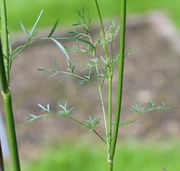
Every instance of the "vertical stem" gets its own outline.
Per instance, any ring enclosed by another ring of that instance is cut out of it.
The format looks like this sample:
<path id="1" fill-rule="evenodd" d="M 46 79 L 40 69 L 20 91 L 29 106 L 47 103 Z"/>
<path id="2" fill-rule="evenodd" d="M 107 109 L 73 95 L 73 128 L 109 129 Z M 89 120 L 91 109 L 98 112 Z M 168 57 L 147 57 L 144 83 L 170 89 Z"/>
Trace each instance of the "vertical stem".
<path id="1" fill-rule="evenodd" d="M 1 0 L 1 5 L 0 3 L 1 9 L 1 27 L 2 31 L 1 36 L 2 42 L 3 54 L 6 58 L 7 62 L 6 64 L 8 69 L 9 67 L 9 53 L 10 55 L 9 50 L 9 43 L 8 32 L 7 15 L 6 0 Z M 9 71 L 10 70 L 6 71 L 7 77 L 7 82 L 9 82 L 9 76 L 10 78 Z"/>
<path id="2" fill-rule="evenodd" d="M 11 154 L 12 163 L 13 171 L 18 171 L 22 170 L 20 168 L 20 164 L 18 151 L 18 147 L 16 138 L 16 134 L 14 121 L 12 105 L 11 91 L 9 89 L 7 93 L 2 92 L 3 99 L 4 103 L 4 108 L 6 115 L 6 120 L 8 135 L 10 148 Z"/>
<path id="3" fill-rule="evenodd" d="M 115 121 L 115 125 L 113 138 L 111 150 L 111 154 L 110 156 L 112 161 L 111 162 L 113 163 L 116 147 L 118 134 L 119 130 L 120 117 L 121 113 L 122 98 L 123 90 L 123 80 L 124 66 L 125 48 L 125 42 L 126 24 L 126 0 L 121 0 L 121 13 L 120 36 L 120 57 L 118 67 L 118 84 L 117 101 L 116 110 Z"/>
<path id="4" fill-rule="evenodd" d="M 1 83 L 2 91 L 6 93 L 8 92 L 8 85 L 6 75 L 5 66 L 4 61 L 4 57 L 2 52 L 2 48 L 1 41 L 0 39 L 0 79 Z"/>
<path id="5" fill-rule="evenodd" d="M 113 162 L 109 162 L 108 165 L 108 171 L 113 171 Z"/>
<path id="6" fill-rule="evenodd" d="M 1 42 L 0 43 L 0 76 L 2 89 L 2 93 L 4 105 L 4 110 L 6 114 L 6 120 L 8 136 L 10 147 L 12 162 L 13 171 L 20 171 L 20 163 L 19 159 L 18 148 L 17 144 L 15 128 L 14 121 L 12 105 L 11 94 L 10 90 L 8 86 L 7 80 L 5 72 L 4 60 L 3 58 Z"/>
<path id="7" fill-rule="evenodd" d="M 106 115 L 104 104 L 104 102 L 102 90 L 99 79 L 98 80 L 98 87 L 100 99 L 101 103 L 102 109 L 104 120 L 105 129 L 106 135 L 106 139 L 108 135 L 108 130 L 107 126 Z M 98 68 L 96 65 L 96 70 L 98 74 Z M 108 141 L 107 139 L 107 143 L 108 145 Z"/>
<path id="8" fill-rule="evenodd" d="M 102 111 L 103 115 L 104 123 L 106 138 L 106 141 L 105 139 L 106 144 L 108 144 L 108 140 L 107 139 L 108 135 L 107 122 L 106 117 L 106 113 L 104 103 L 103 95 L 102 91 L 102 87 L 99 76 L 98 79 L 98 88 L 100 99 Z M 96 65 L 96 72 L 98 76 L 99 74 L 99 69 L 97 63 Z M 94 51 L 93 54 L 94 59 L 96 59 L 96 51 Z M 89 35 L 91 43 L 93 43 L 93 42 L 90 35 Z"/>
<path id="9" fill-rule="evenodd" d="M 103 114 L 104 123 L 106 138 L 106 142 L 108 145 L 108 138 L 107 140 L 108 134 L 108 130 L 107 126 L 106 113 L 104 105 L 104 101 L 103 96 L 102 89 L 99 77 L 98 78 L 98 89 L 100 98 L 101 106 Z M 99 74 L 99 70 L 97 64 L 96 66 L 96 72 L 98 76 Z M 96 54 L 94 54 L 94 58 L 96 58 Z"/>
<path id="10" fill-rule="evenodd" d="M 0 142 L 0 171 L 4 171 L 4 162 L 3 157 L 2 148 L 1 139 Z"/>
<path id="11" fill-rule="evenodd" d="M 109 148 L 109 155 L 110 153 L 111 144 L 112 138 L 112 76 L 109 76 L 108 81 L 108 129 L 109 143 L 110 147 Z"/>
<path id="12" fill-rule="evenodd" d="M 0 40 L 0 78 L 2 90 L 2 94 L 4 105 L 4 110 L 6 114 L 6 120 L 8 136 L 10 147 L 12 163 L 12 167 L 13 171 L 20 171 L 20 163 L 19 159 L 18 148 L 17 144 L 15 127 L 13 113 L 12 101 L 10 88 L 9 87 L 9 72 L 10 74 L 9 67 L 9 57 L 10 59 L 9 52 L 9 43 L 8 38 L 7 21 L 6 2 L 5 0 L 1 0 L 1 23 L 2 31 L 1 29 L 2 46 Z M 7 71 L 6 70 L 4 61 L 4 57 L 6 57 L 7 61 Z M 2 47 L 3 44 L 3 49 Z"/>
<path id="13" fill-rule="evenodd" d="M 112 134 L 112 72 L 110 67 L 108 63 L 108 132 L 107 137 L 108 143 L 107 141 L 108 149 L 108 161 L 109 159 L 111 146 Z M 100 21 L 102 32 L 103 37 L 104 41 L 104 49 L 106 60 L 109 61 L 109 54 L 107 45 L 106 40 L 105 30 L 102 18 L 101 13 L 98 2 L 99 1 L 95 0 L 95 2 L 96 6 Z"/>

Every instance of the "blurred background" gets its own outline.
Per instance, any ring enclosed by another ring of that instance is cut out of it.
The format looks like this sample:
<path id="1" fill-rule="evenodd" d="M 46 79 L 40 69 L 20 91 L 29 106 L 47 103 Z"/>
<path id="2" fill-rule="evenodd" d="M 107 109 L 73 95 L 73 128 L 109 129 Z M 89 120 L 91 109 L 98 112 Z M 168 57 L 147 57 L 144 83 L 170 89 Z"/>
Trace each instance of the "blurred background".
<path id="1" fill-rule="evenodd" d="M 117 166 L 116 170 L 131 171 L 157 171 L 161 170 L 176 171 L 180 170 L 180 165 L 178 160 L 180 152 L 179 140 L 180 130 L 179 102 L 180 98 L 180 62 L 179 58 L 180 54 L 180 34 L 179 32 L 180 22 L 179 18 L 180 12 L 179 8 L 180 4 L 179 0 L 153 0 L 149 1 L 137 0 L 128 0 L 127 8 L 128 12 L 126 52 L 135 52 L 126 58 L 125 65 L 124 95 L 123 102 L 122 120 L 124 120 L 133 113 L 129 110 L 134 103 L 145 105 L 151 99 L 159 105 L 163 102 L 175 108 L 166 110 L 151 112 L 139 118 L 138 122 L 127 126 L 121 129 L 116 160 Z M 88 120 L 88 113 L 97 116 L 101 115 L 101 109 L 99 103 L 98 92 L 89 84 L 85 85 L 78 89 L 76 88 L 74 79 L 65 80 L 63 83 L 59 83 L 59 77 L 49 78 L 50 73 L 37 71 L 37 68 L 53 68 L 53 62 L 55 59 L 62 68 L 66 65 L 63 55 L 54 44 L 48 41 L 42 41 L 32 45 L 24 50 L 18 58 L 14 62 L 12 70 L 12 85 L 16 126 L 21 159 L 24 171 L 34 170 L 39 171 L 53 170 L 70 171 L 90 171 L 95 170 L 100 171 L 105 170 L 106 154 L 105 148 L 95 136 L 89 134 L 88 130 L 82 128 L 68 120 L 61 118 L 51 118 L 39 120 L 29 125 L 23 125 L 30 118 L 26 115 L 30 113 L 37 114 L 41 114 L 37 104 L 47 105 L 49 103 L 53 110 L 58 102 L 64 103 L 67 102 L 71 106 L 75 106 L 75 110 L 74 115 L 81 120 Z M 8 13 L 10 34 L 15 48 L 26 40 L 19 23 L 23 22 L 28 29 L 31 29 L 37 17 L 43 8 L 44 12 L 40 22 L 38 31 L 39 35 L 46 35 L 57 18 L 61 19 L 55 35 L 66 36 L 68 32 L 74 30 L 72 26 L 78 19 L 77 10 L 84 7 L 89 16 L 93 19 L 91 27 L 94 38 L 98 35 L 99 31 L 98 21 L 96 9 L 93 1 L 81 0 L 71 0 L 65 1 L 33 0 L 29 1 L 19 0 L 8 0 Z M 106 25 L 110 24 L 114 19 L 118 24 L 119 8 L 119 0 L 99 0 L 100 5 Z M 72 53 L 71 57 L 74 63 L 82 68 L 86 61 L 82 54 Z M 64 46 L 71 47 L 75 47 L 75 42 L 71 41 L 60 41 Z M 113 79 L 114 91 L 114 102 L 116 94 L 117 79 Z M 4 140 L 5 152 L 8 159 L 8 150 L 5 138 Z M 118 38 L 115 43 L 115 50 L 118 54 Z M 102 134 L 103 123 L 101 123 L 98 128 Z M 104 94 L 106 95 L 107 86 L 105 83 L 105 90 Z"/>

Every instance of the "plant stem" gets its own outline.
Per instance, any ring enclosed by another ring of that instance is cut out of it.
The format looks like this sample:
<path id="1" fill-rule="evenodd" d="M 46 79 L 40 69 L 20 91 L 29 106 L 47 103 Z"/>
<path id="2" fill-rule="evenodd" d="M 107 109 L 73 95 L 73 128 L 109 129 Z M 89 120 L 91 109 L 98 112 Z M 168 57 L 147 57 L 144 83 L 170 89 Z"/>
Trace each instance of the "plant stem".
<path id="1" fill-rule="evenodd" d="M 111 75 L 108 79 L 108 124 L 109 136 L 108 134 L 109 138 L 109 142 L 110 146 L 109 151 L 111 147 L 112 135 L 112 77 Z"/>
<path id="2" fill-rule="evenodd" d="M 109 171 L 113 171 L 113 164 L 114 163 L 110 162 L 108 164 Z"/>
<path id="3" fill-rule="evenodd" d="M 14 121 L 12 105 L 12 101 L 10 89 L 9 88 L 7 94 L 6 92 L 2 92 L 3 99 L 4 103 L 4 110 L 6 114 L 6 121 L 8 134 L 10 149 L 11 153 L 12 165 L 13 171 L 18 171 L 22 170 L 20 168 L 20 164 L 18 150 L 17 142 L 16 138 L 16 134 Z"/>
<path id="4" fill-rule="evenodd" d="M 108 130 L 107 126 L 106 113 L 104 104 L 103 95 L 102 88 L 104 81 L 104 79 L 102 85 L 99 76 L 98 78 L 98 87 L 97 87 L 98 89 L 100 98 L 101 106 L 103 114 L 104 123 L 105 129 L 106 139 L 105 141 L 108 146 L 109 146 L 108 143 L 109 145 L 108 140 Z M 95 50 L 92 55 L 94 58 L 95 59 L 97 58 L 97 54 L 96 50 Z M 99 69 L 97 63 L 96 65 L 96 72 L 98 76 L 99 74 Z M 89 33 L 90 42 L 93 44 L 93 42 Z"/>
<path id="5" fill-rule="evenodd" d="M 8 70 L 9 68 L 10 61 L 9 54 L 10 56 L 9 42 L 8 33 L 7 18 L 6 0 L 1 0 L 1 26 L 2 31 L 1 36 L 2 42 L 3 54 L 6 58 L 6 63 Z M 9 70 L 6 71 L 7 77 L 7 82 L 9 82 L 10 76 Z"/>
<path id="6" fill-rule="evenodd" d="M 123 87 L 123 80 L 124 66 L 125 48 L 125 42 L 126 24 L 126 0 L 121 0 L 121 10 L 120 8 L 121 13 L 121 17 L 120 26 L 121 26 L 120 31 L 120 57 L 118 67 L 118 80 L 117 103 L 116 107 L 115 124 L 114 133 L 113 138 L 111 152 L 110 156 L 111 160 L 110 162 L 112 162 L 113 164 L 115 152 L 116 148 L 117 140 L 119 129 L 120 118 L 122 105 L 122 101 Z"/>
<path id="7" fill-rule="evenodd" d="M 99 77 L 98 80 L 98 87 L 100 99 L 101 103 L 102 109 L 104 120 L 105 129 L 107 142 L 108 145 L 108 138 L 107 140 L 108 134 L 107 123 L 106 118 L 106 114 L 105 110 L 103 97 L 102 88 L 101 87 Z M 96 69 L 97 73 L 99 73 L 98 68 L 96 65 Z"/>
<path id="8" fill-rule="evenodd" d="M 4 105 L 4 110 L 6 114 L 6 119 L 8 135 L 10 147 L 12 162 L 13 166 L 13 171 L 20 171 L 20 165 L 18 151 L 16 136 L 14 121 L 13 114 L 12 105 L 11 94 L 10 90 L 8 86 L 5 69 L 3 56 L 2 52 L 2 48 L 1 43 L 0 41 L 0 75 L 2 90 L 2 94 Z"/>
<path id="9" fill-rule="evenodd" d="M 107 136 L 108 142 L 108 157 L 110 154 L 111 145 L 112 135 L 112 72 L 110 67 L 108 63 L 108 65 L 108 93 L 108 132 Z M 95 0 L 95 2 L 98 13 L 100 21 L 102 32 L 103 37 L 104 41 L 104 50 L 106 58 L 106 61 L 110 60 L 109 59 L 109 54 L 107 45 L 106 40 L 105 29 L 102 18 L 101 13 L 98 2 L 99 1 Z"/>
<path id="10" fill-rule="evenodd" d="M 6 2 L 5 0 L 1 0 L 1 23 L 2 29 L 1 33 L 2 41 L 2 46 L 0 40 L 0 75 L 2 90 L 2 94 L 4 105 L 4 109 L 6 116 L 6 120 L 8 136 L 11 154 L 12 164 L 13 171 L 20 171 L 20 163 L 19 159 L 18 148 L 17 144 L 15 127 L 13 113 L 12 101 L 11 92 L 9 86 L 9 80 L 10 74 L 9 76 L 10 70 L 9 65 L 10 55 L 10 51 L 8 38 L 7 21 Z M 7 62 L 7 72 L 6 70 L 4 61 L 5 61 L 4 57 L 6 58 Z M 3 44 L 3 49 L 2 47 Z"/>
<path id="11" fill-rule="evenodd" d="M 67 118 L 77 123 L 86 128 L 90 129 L 90 127 L 84 123 L 74 118 L 68 116 L 64 116 L 62 117 Z M 91 130 L 106 144 L 106 140 L 98 133 L 96 129 Z"/>
<path id="12" fill-rule="evenodd" d="M 3 157 L 2 148 L 1 139 L 0 142 L 0 171 L 4 171 L 4 162 Z"/>

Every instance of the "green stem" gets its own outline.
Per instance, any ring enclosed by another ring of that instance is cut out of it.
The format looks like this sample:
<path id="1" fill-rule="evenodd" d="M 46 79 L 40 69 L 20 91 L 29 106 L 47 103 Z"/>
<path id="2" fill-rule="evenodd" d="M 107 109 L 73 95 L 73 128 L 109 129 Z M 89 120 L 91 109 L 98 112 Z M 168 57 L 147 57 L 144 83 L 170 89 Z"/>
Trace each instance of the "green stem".
<path id="1" fill-rule="evenodd" d="M 106 136 L 107 144 L 109 148 L 108 130 L 106 117 L 106 113 L 104 103 L 103 95 L 101 82 L 99 76 L 98 78 L 98 89 L 100 98 L 101 106 L 103 114 L 104 123 Z M 99 74 L 99 69 L 97 63 L 96 65 L 96 72 L 98 76 Z M 93 56 L 94 56 L 95 59 L 96 57 L 96 51 Z"/>
<path id="2" fill-rule="evenodd" d="M 126 24 L 126 0 L 121 0 L 121 21 L 120 38 L 120 57 L 118 67 L 118 90 L 117 95 L 118 93 L 117 100 L 116 110 L 115 121 L 115 125 L 113 138 L 111 152 L 110 157 L 112 161 L 111 162 L 113 163 L 116 147 L 118 134 L 119 130 L 120 117 L 121 113 L 122 98 L 123 90 L 123 80 L 124 66 L 125 48 L 125 42 Z"/>
<path id="3" fill-rule="evenodd" d="M 64 116 L 62 117 L 67 118 L 77 123 L 86 128 L 90 129 L 90 127 L 84 123 L 74 118 L 68 116 Z M 106 145 L 106 140 L 98 133 L 96 129 L 93 129 L 93 131 Z"/>
<path id="4" fill-rule="evenodd" d="M 103 114 L 104 123 L 105 129 L 106 139 L 105 141 L 108 146 L 109 146 L 108 143 L 109 145 L 108 138 L 108 131 L 106 117 L 106 113 L 104 103 L 103 97 L 102 88 L 104 81 L 103 79 L 102 85 L 99 77 L 98 78 L 98 87 L 97 87 L 98 89 L 100 98 L 101 106 Z M 96 50 L 95 50 L 92 55 L 94 58 L 95 60 L 97 57 Z M 98 76 L 99 74 L 99 69 L 97 63 L 96 65 L 96 72 Z M 93 42 L 90 35 L 89 36 L 90 41 L 93 45 Z"/>
<path id="5" fill-rule="evenodd" d="M 108 162 L 108 165 L 109 171 L 113 171 L 113 163 L 112 162 Z"/>
<path id="6" fill-rule="evenodd" d="M 1 36 L 2 40 L 3 54 L 6 58 L 7 62 L 6 64 L 8 69 L 9 67 L 10 62 L 9 55 L 10 55 L 9 51 L 10 53 L 9 48 L 9 41 L 8 34 L 7 19 L 6 0 L 1 0 L 1 5 L 0 3 L 1 7 L 1 27 L 2 31 Z M 9 71 L 10 70 L 6 71 L 7 76 L 7 80 L 9 83 L 9 78 L 10 76 Z"/>
<path id="7" fill-rule="evenodd" d="M 17 142 L 16 138 L 16 134 L 14 121 L 12 105 L 11 93 L 9 89 L 7 93 L 4 93 L 2 90 L 2 94 L 4 103 L 4 110 L 6 114 L 6 119 L 7 129 L 9 141 L 10 149 L 11 153 L 12 165 L 13 171 L 18 171 L 22 170 L 20 168 L 20 164 L 18 150 Z"/>
<path id="8" fill-rule="evenodd" d="M 108 82 L 108 132 L 109 136 L 108 134 L 109 138 L 109 144 L 110 146 L 109 151 L 109 155 L 110 153 L 111 144 L 112 138 L 112 77 L 109 77 Z"/>
<path id="9" fill-rule="evenodd" d="M 3 171 L 4 171 L 4 162 L 3 157 L 2 148 L 1 139 L 0 141 L 0 170 Z"/>
<path id="10" fill-rule="evenodd" d="M 2 42 L 2 46 L 0 40 L 0 75 L 2 91 L 2 95 L 4 104 L 4 109 L 6 116 L 6 120 L 8 136 L 11 154 L 12 164 L 13 171 L 20 171 L 20 164 L 18 150 L 17 142 L 16 137 L 15 127 L 13 113 L 13 109 L 12 105 L 11 92 L 9 86 L 9 75 L 10 71 L 9 64 L 10 53 L 8 37 L 7 22 L 6 2 L 5 0 L 1 0 L 1 25 L 2 29 L 1 32 Z M 4 57 L 6 57 L 7 63 L 7 72 L 6 70 L 4 60 L 5 62 Z"/>
<path id="11" fill-rule="evenodd" d="M 49 114 L 44 114 L 37 117 L 38 118 L 47 118 L 49 116 L 55 116 L 59 117 L 59 116 L 63 117 L 67 119 L 69 119 L 74 122 L 86 128 L 91 129 L 91 127 L 86 124 L 85 123 L 70 116 L 66 115 L 61 115 L 54 113 L 47 113 Z M 97 136 L 98 137 L 106 144 L 107 142 L 106 141 L 95 128 L 91 131 L 93 131 L 93 134 L 94 132 Z"/>
<path id="12" fill-rule="evenodd" d="M 108 136 L 108 131 L 106 118 L 106 114 L 104 104 L 103 95 L 102 90 L 99 79 L 98 80 L 98 87 L 100 99 L 102 108 L 103 115 L 105 128 L 106 136 L 107 138 Z M 96 65 L 96 70 L 98 74 L 98 68 Z M 108 139 L 107 140 L 107 144 L 109 144 Z"/>
<path id="13" fill-rule="evenodd" d="M 0 42 L 0 75 L 2 90 L 5 94 L 6 93 L 8 92 L 8 84 L 6 74 L 4 61 L 4 57 L 2 52 L 2 48 L 1 41 Z"/>
<path id="14" fill-rule="evenodd" d="M 107 127 L 108 131 L 107 137 L 108 139 L 108 154 L 109 152 L 108 156 L 110 153 L 111 146 L 112 134 L 112 74 L 111 69 L 108 63 L 108 129 Z M 104 42 L 104 50 L 107 62 L 109 59 L 109 54 L 107 45 L 106 41 L 105 28 L 103 23 L 103 19 L 102 18 L 101 13 L 98 2 L 99 1 L 95 0 L 95 2 L 96 6 L 100 21 L 102 31 Z"/>

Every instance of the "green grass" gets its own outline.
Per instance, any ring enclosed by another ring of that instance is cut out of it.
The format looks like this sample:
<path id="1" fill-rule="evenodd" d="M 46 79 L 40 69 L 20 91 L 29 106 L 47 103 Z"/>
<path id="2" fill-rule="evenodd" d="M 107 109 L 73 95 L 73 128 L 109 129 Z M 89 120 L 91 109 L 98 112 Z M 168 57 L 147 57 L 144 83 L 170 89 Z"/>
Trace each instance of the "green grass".
<path id="1" fill-rule="evenodd" d="M 63 1 L 55 0 L 51 1 L 47 0 L 33 0 L 29 1 L 21 0 L 15 1 L 17 0 L 8 0 L 9 24 L 11 30 L 20 30 L 19 22 L 22 21 L 29 27 L 32 26 L 41 9 L 45 9 L 44 16 L 40 24 L 41 27 L 49 26 L 59 17 L 62 25 L 75 22 L 78 17 L 76 15 L 76 10 L 84 6 L 89 10 L 90 15 L 93 18 L 97 17 L 97 13 L 95 8 L 94 1 L 84 0 L 73 0 Z M 128 13 L 140 13 L 152 10 L 161 9 L 167 12 L 172 18 L 177 25 L 180 26 L 180 19 L 179 21 L 180 12 L 179 8 L 180 4 L 180 0 L 153 0 L 149 1 L 139 0 L 128 0 Z M 119 7 L 117 5 L 118 0 L 99 0 L 104 17 L 116 16 L 119 11 Z"/>
<path id="2" fill-rule="evenodd" d="M 39 171 L 73 171 L 93 171 L 91 170 L 100 171 L 106 171 L 106 160 L 104 156 L 106 151 L 100 146 L 92 144 L 88 144 L 80 140 L 81 144 L 76 143 L 74 142 L 58 145 L 54 145 L 44 151 L 42 155 L 38 156 L 38 160 L 33 161 L 24 167 L 24 171 L 30 171 L 34 170 Z M 146 143 L 131 141 L 132 142 L 121 144 L 119 147 L 118 145 L 115 168 L 115 171 L 162 171 L 162 168 L 166 168 L 169 171 L 179 171 L 180 169 L 179 160 L 180 148 L 179 144 L 173 143 L 175 142 L 170 142 L 166 144 L 156 143 Z"/>

